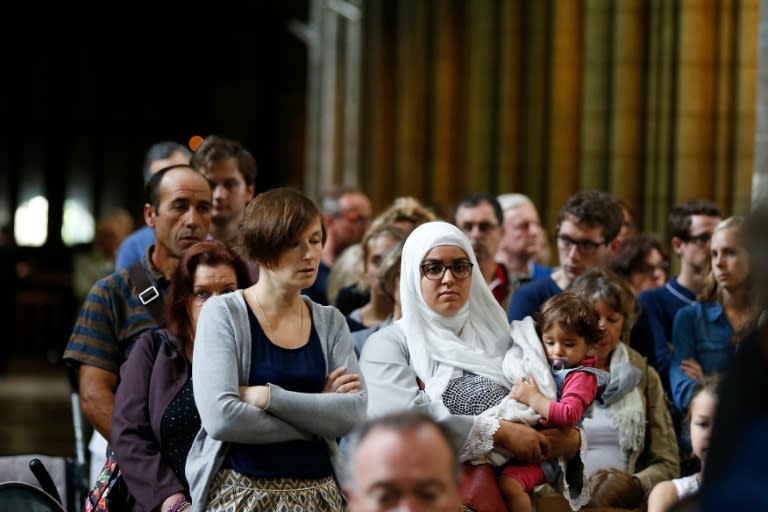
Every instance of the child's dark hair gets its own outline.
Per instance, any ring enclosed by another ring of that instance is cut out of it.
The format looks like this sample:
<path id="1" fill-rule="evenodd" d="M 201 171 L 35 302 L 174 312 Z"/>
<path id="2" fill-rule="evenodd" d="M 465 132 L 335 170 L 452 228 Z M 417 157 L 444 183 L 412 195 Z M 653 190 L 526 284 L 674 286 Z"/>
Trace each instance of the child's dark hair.
<path id="1" fill-rule="evenodd" d="M 547 300 L 542 306 L 536 318 L 537 329 L 540 336 L 548 329 L 554 325 L 559 325 L 564 329 L 583 337 L 588 345 L 592 345 L 600 341 L 602 337 L 602 331 L 600 327 L 600 318 L 596 309 L 586 298 L 573 292 L 564 291 Z"/>
<path id="2" fill-rule="evenodd" d="M 641 485 L 629 473 L 614 468 L 597 470 L 589 479 L 591 500 L 587 506 L 597 508 L 606 507 L 636 510 L 642 506 L 645 494 Z"/>

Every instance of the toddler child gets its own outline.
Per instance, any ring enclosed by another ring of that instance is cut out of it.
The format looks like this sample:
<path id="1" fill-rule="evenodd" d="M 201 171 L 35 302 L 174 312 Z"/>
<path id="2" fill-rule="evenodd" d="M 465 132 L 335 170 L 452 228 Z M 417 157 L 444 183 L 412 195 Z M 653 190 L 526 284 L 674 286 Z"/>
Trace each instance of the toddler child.
<path id="1" fill-rule="evenodd" d="M 562 292 L 544 303 L 538 317 L 537 327 L 556 392 L 554 397 L 550 391 L 543 393 L 533 375 L 510 375 L 509 370 L 514 361 L 508 360 L 513 354 L 505 355 L 504 366 L 505 375 L 514 383 L 509 398 L 529 407 L 540 416 L 539 425 L 551 427 L 572 427 L 579 424 L 593 402 L 605 388 L 610 377 L 607 372 L 595 368 L 596 358 L 590 354 L 590 348 L 601 340 L 602 334 L 599 316 L 593 305 L 586 299 L 572 292 Z M 499 484 L 509 509 L 517 512 L 532 510 L 528 492 L 538 485 L 555 481 L 561 468 L 556 458 L 540 464 L 511 460 L 504 465 L 499 476 Z M 588 497 L 584 495 L 578 503 L 570 502 L 578 509 Z M 504 416 L 506 405 L 496 413 Z M 544 390 L 552 387 L 550 382 Z"/>

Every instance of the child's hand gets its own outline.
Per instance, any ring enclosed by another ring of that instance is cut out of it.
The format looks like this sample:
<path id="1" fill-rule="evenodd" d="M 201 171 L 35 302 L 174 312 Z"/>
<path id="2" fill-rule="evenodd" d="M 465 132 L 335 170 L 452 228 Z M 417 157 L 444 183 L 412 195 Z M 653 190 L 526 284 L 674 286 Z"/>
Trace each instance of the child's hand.
<path id="1" fill-rule="evenodd" d="M 511 391 L 510 396 L 517 401 L 530 406 L 533 399 L 540 394 L 539 389 L 534 377 L 529 376 L 526 378 L 520 378 L 515 381 Z"/>

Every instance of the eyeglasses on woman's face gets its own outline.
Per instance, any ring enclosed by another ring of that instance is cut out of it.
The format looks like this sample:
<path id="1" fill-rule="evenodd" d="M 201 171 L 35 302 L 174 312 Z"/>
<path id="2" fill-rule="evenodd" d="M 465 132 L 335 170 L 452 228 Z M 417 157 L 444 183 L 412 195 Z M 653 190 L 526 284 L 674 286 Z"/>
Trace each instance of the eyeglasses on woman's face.
<path id="1" fill-rule="evenodd" d="M 449 268 L 454 278 L 458 280 L 463 280 L 469 278 L 472 272 L 473 265 L 470 261 L 464 260 L 457 260 L 450 264 L 446 264 L 438 260 L 426 260 L 420 267 L 424 276 L 428 279 L 433 280 L 443 280 L 445 273 Z"/>

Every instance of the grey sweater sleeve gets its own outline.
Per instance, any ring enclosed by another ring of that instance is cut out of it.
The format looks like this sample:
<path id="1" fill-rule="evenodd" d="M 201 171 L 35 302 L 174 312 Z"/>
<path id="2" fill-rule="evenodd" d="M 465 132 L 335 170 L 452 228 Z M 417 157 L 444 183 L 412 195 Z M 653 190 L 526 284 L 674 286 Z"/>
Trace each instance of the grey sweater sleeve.
<path id="1" fill-rule="evenodd" d="M 361 389 L 355 393 L 301 393 L 286 390 L 276 385 L 270 384 L 270 399 L 266 411 L 303 430 L 328 438 L 337 438 L 345 435 L 365 420 L 367 396 L 365 382 L 361 377 Z M 320 338 L 326 358 L 326 375 L 341 366 L 347 367 L 347 373 L 361 374 L 355 352 L 352 337 L 346 322 L 340 312 L 334 308 L 311 303 L 314 326 Z"/>
<path id="2" fill-rule="evenodd" d="M 361 356 L 360 365 L 368 387 L 368 416 L 372 418 L 384 415 L 398 410 L 415 409 L 430 415 L 437 421 L 445 425 L 452 434 L 457 446 L 463 446 L 474 424 L 475 417 L 471 416 L 452 415 L 442 402 L 433 402 L 423 390 L 419 389 L 416 373 L 410 365 L 410 359 L 404 334 L 399 325 L 393 324 L 371 335 L 364 346 Z"/>
<path id="3" fill-rule="evenodd" d="M 200 416 L 202 426 L 211 438 L 222 441 L 257 444 L 311 439 L 311 434 L 259 408 L 241 401 L 239 390 L 240 382 L 247 382 L 250 357 L 250 329 L 242 291 L 210 298 L 204 305 L 199 316 L 196 331 L 192 369 L 194 397 Z"/>

